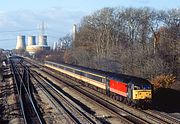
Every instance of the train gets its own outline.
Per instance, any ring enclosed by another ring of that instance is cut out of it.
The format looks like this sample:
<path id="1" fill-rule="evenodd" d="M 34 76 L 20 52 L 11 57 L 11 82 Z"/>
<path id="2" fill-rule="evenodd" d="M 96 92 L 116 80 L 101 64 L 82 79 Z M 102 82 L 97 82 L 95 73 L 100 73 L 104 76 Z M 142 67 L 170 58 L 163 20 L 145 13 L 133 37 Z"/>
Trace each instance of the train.
<path id="1" fill-rule="evenodd" d="M 127 104 L 133 106 L 148 107 L 151 105 L 153 92 L 153 86 L 148 80 L 138 77 L 115 73 L 103 71 L 80 66 L 62 63 L 57 63 L 49 61 L 45 61 L 43 66 L 53 69 L 80 81 L 84 83 L 85 86 L 90 86 L 91 88 L 94 87 L 94 89 L 114 98 Z"/>

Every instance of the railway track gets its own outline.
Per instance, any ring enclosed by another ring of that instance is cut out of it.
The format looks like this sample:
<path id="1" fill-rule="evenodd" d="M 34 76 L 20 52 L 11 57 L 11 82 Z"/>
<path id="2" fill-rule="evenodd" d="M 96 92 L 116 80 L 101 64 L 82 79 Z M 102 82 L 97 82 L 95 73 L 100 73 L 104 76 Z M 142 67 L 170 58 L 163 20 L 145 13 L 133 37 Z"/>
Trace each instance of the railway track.
<path id="1" fill-rule="evenodd" d="M 130 124 L 135 123 L 144 123 L 142 124 L 146 123 L 146 122 L 142 120 L 135 117 L 130 116 L 130 114 L 126 115 L 128 114 L 124 114 L 124 111 L 120 110 L 116 110 L 116 108 L 112 106 L 107 106 L 109 105 L 104 103 L 104 105 L 101 105 L 103 104 L 99 101 L 98 101 L 97 97 L 96 99 L 88 98 L 89 96 L 87 98 L 87 93 L 86 95 L 86 100 L 91 101 L 97 105 L 101 106 L 102 109 L 109 111 L 115 115 L 119 118 L 121 118 L 122 121 L 120 123 Z M 55 84 L 50 83 L 50 85 L 57 88 L 59 86 L 53 85 Z M 45 81 L 48 82 L 48 79 L 44 78 Z M 41 75 L 42 78 L 43 76 L 39 73 L 36 75 Z M 83 113 L 87 113 L 85 110 Z M 84 95 L 82 92 L 81 95 Z M 73 88 L 70 90 L 74 90 Z M 37 67 L 37 65 L 34 66 Z M 50 86 L 45 86 L 48 87 Z M 78 92 L 80 93 L 79 90 Z"/>
<path id="2" fill-rule="evenodd" d="M 82 123 L 86 123 L 91 124 L 100 123 L 99 121 L 94 118 L 89 117 L 89 115 L 85 114 L 87 113 L 83 111 L 68 98 L 64 95 L 46 80 L 41 76 L 35 72 L 32 72 L 31 70 L 31 77 L 33 77 L 37 82 L 41 88 L 48 97 L 60 112 L 62 113 L 62 110 L 64 110 L 64 115 L 69 116 L 65 118 L 68 120 L 68 123 L 75 123 L 79 124 Z"/>
<path id="3" fill-rule="evenodd" d="M 114 114 L 115 115 L 123 120 L 124 120 L 124 123 L 143 123 L 141 124 L 149 123 L 144 120 L 137 117 L 126 111 L 122 110 L 122 108 L 116 108 L 118 107 L 114 105 L 109 103 L 106 101 L 105 101 L 101 98 L 96 96 L 96 95 L 88 93 L 89 92 L 83 91 L 81 88 L 83 87 L 76 87 L 77 85 L 74 87 L 75 86 L 71 84 L 67 84 L 73 88 L 71 90 L 75 89 L 75 90 L 84 95 L 86 95 L 87 98 L 85 98 L 89 100 L 87 101 L 91 100 L 92 101 L 93 99 L 93 103 L 94 103 L 101 106 L 102 108 L 107 110 Z M 54 76 L 54 75 L 50 75 L 53 76 L 57 79 L 57 77 Z M 63 80 L 58 78 L 58 80 L 61 80 L 62 83 L 62 81 Z M 73 81 L 69 82 L 72 83 L 72 82 Z M 64 80 L 63 81 L 64 83 Z M 126 120 L 126 122 L 125 121 Z"/>
<path id="4" fill-rule="evenodd" d="M 165 116 L 158 116 L 157 112 L 155 115 L 155 113 L 151 114 L 147 112 L 140 110 L 138 110 L 126 105 L 124 105 L 123 108 L 123 110 L 127 112 L 125 115 L 129 115 L 131 113 L 132 114 L 137 118 L 142 118 L 140 119 L 144 120 L 144 123 L 152 123 L 156 124 L 159 123 L 168 124 L 171 123 L 169 124 L 173 123 L 172 124 L 176 123 L 178 124 L 179 122 L 177 120 L 173 119 L 166 118 Z M 58 75 L 60 76 L 57 76 L 61 78 L 57 78 L 56 76 L 53 75 L 55 74 L 49 74 L 55 78 L 64 82 L 67 84 L 67 82 L 76 83 L 78 82 L 73 81 L 70 79 L 62 79 L 65 77 Z M 83 87 L 77 88 L 79 87 L 73 87 L 77 89 L 84 94 L 85 94 L 88 92 L 94 93 L 92 91 L 86 90 L 88 89 Z M 107 106 L 116 106 L 115 108 L 117 109 L 118 108 L 122 110 L 122 107 L 118 105 L 119 103 L 120 102 L 116 102 L 116 104 L 112 103 L 112 99 L 107 101 L 111 103 Z M 93 97 L 97 95 L 99 93 L 97 92 L 91 95 L 93 96 Z M 101 96 L 104 94 L 100 94 L 99 98 L 103 100 L 105 100 L 101 98 L 103 97 Z M 106 97 L 108 97 L 104 95 L 103 98 Z M 48 70 L 48 72 L 46 71 L 48 74 L 49 72 Z M 70 86 L 74 86 L 72 85 L 70 84 Z M 129 114 L 127 114 L 128 112 Z"/>
<path id="5" fill-rule="evenodd" d="M 145 112 L 156 117 L 161 120 L 165 120 L 167 122 L 171 124 L 180 124 L 180 120 L 177 119 L 165 113 L 163 113 L 153 110 L 144 110 L 144 112 Z"/>
<path id="6" fill-rule="evenodd" d="M 128 115 L 127 113 L 129 113 L 130 115 L 130 113 L 134 115 L 138 118 L 142 118 L 143 121 L 144 119 L 144 123 L 155 123 L 172 124 L 178 124 L 180 123 L 177 119 L 170 116 L 166 114 L 161 114 L 160 112 L 156 112 L 152 110 L 141 110 L 135 109 L 131 107 L 126 105 L 122 105 L 122 103 L 117 102 L 119 101 L 112 102 L 112 101 L 111 97 L 110 100 L 108 100 L 112 105 L 106 105 L 108 106 L 106 107 L 111 106 L 111 108 L 113 108 L 112 106 L 115 105 L 116 107 L 115 106 L 116 110 L 118 107 L 122 109 L 123 107 L 123 111 L 124 111 L 128 112 L 122 115 Z M 49 70 L 47 71 L 45 72 L 49 74 L 50 74 L 50 75 L 59 80 L 61 80 L 67 84 L 67 82 L 69 82 L 78 83 L 75 81 L 70 80 L 72 79 L 63 79 L 64 77 L 59 75 L 57 76 L 61 78 L 57 78 L 54 73 L 50 73 Z M 91 92 L 92 94 L 92 90 L 90 91 L 86 88 L 82 87 L 81 86 L 79 90 L 85 94 L 87 92 Z M 105 97 L 108 97 L 102 94 L 98 97 L 102 98 L 103 95 L 103 99 Z M 93 96 L 93 97 L 98 94 L 100 93 L 97 92 L 91 96 Z M 105 98 L 105 99 L 109 99 L 110 98 Z M 38 67 L 37 65 L 34 66 Z M 72 86 L 74 85 L 69 84 Z M 49 69 L 51 70 L 53 69 Z"/>
<path id="7" fill-rule="evenodd" d="M 34 98 L 32 94 L 33 94 L 30 87 L 31 85 L 29 81 L 29 73 L 25 68 L 24 71 L 21 71 L 20 67 L 20 62 L 15 62 L 12 58 L 10 61 L 13 74 L 14 82 L 16 86 L 17 96 L 19 100 L 19 106 L 20 104 L 22 118 L 25 124 L 31 124 L 36 123 L 43 124 L 45 123 L 43 119 L 40 111 Z M 19 73 L 22 72 L 24 73 Z M 24 80 L 27 79 L 26 81 Z"/>
<path id="8" fill-rule="evenodd" d="M 71 121 L 65 121 L 68 123 L 77 123 L 75 124 L 86 123 L 91 124 L 100 123 L 99 121 L 89 115 L 84 111 L 80 109 L 81 108 L 74 104 L 73 105 L 73 101 L 72 101 L 65 96 L 54 87 L 41 77 L 37 75 L 37 73 L 30 71 L 23 63 L 19 63 L 24 70 L 18 68 L 18 66 L 13 64 L 13 61 L 12 64 L 15 78 L 16 78 L 20 78 L 16 81 L 21 83 L 20 84 L 16 83 L 18 94 L 20 101 L 22 116 L 23 114 L 24 123 L 33 123 L 34 119 L 26 113 L 32 113 L 31 110 L 34 109 L 29 107 L 30 102 L 28 101 L 29 99 L 31 100 L 32 95 L 32 91 L 30 87 L 29 78 L 33 79 L 33 81 L 36 81 L 36 85 L 38 85 L 43 91 L 49 99 L 60 112 L 69 117 L 65 120 L 71 119 Z M 41 121 L 37 122 L 37 120 L 35 123 L 42 123 Z M 18 75 L 18 77 L 17 76 L 15 73 L 19 74 Z M 26 82 L 23 81 L 27 80 L 26 81 Z M 64 110 L 64 112 L 61 111 Z M 26 107 L 26 111 L 25 109 Z"/>

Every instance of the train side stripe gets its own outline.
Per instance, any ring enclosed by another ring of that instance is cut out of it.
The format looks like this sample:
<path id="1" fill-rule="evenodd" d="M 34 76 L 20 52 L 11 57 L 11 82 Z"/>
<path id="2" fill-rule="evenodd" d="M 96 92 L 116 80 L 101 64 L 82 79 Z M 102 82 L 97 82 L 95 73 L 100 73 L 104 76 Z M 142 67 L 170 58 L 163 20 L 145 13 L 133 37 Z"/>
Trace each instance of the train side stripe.
<path id="1" fill-rule="evenodd" d="M 110 91 L 123 96 L 126 97 L 127 95 L 127 93 L 117 90 L 113 88 L 110 88 Z"/>
<path id="2" fill-rule="evenodd" d="M 98 77 L 105 78 L 105 76 L 100 75 L 89 72 L 84 70 L 80 70 L 76 68 L 71 67 L 64 65 L 63 66 L 60 64 L 52 62 L 47 61 L 48 63 L 57 65 L 58 66 L 64 67 L 78 71 L 79 71 L 89 74 L 93 75 Z M 47 65 L 47 64 L 46 63 L 46 65 Z"/>
<path id="3" fill-rule="evenodd" d="M 106 85 L 103 83 L 93 80 L 83 76 L 81 76 L 77 74 L 64 70 L 50 65 L 46 64 L 44 65 L 46 66 L 56 70 L 66 74 L 73 77 L 81 80 L 93 85 L 98 87 L 102 89 L 106 89 Z"/>

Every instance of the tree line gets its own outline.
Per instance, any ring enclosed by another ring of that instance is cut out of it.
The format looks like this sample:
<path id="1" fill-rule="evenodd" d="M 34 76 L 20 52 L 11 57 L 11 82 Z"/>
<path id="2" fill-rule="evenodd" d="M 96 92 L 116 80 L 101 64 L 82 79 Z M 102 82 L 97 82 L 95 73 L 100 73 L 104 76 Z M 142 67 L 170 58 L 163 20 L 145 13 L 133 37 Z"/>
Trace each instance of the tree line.
<path id="1" fill-rule="evenodd" d="M 104 8 L 96 11 L 90 15 L 84 17 L 78 25 L 75 39 L 73 42 L 71 35 L 67 35 L 59 39 L 59 48 L 51 53 L 47 59 L 54 61 L 62 61 L 67 63 L 74 64 L 107 71 L 137 76 L 145 78 L 150 79 L 162 74 L 169 74 L 175 76 L 179 79 L 180 78 L 179 74 L 180 66 L 179 68 L 180 60 L 180 9 L 162 10 L 156 10 L 149 8 L 122 8 Z"/>

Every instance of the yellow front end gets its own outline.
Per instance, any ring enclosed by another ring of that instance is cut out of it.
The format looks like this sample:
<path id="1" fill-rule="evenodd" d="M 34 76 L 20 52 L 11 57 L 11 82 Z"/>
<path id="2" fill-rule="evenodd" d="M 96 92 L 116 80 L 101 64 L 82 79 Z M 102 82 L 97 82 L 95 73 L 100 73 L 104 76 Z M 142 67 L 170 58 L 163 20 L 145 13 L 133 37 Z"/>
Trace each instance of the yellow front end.
<path id="1" fill-rule="evenodd" d="M 143 99 L 152 99 L 152 91 L 150 90 L 133 90 L 133 98 L 134 100 Z"/>

